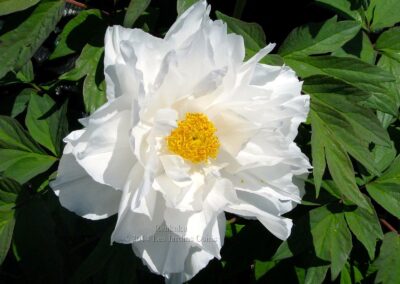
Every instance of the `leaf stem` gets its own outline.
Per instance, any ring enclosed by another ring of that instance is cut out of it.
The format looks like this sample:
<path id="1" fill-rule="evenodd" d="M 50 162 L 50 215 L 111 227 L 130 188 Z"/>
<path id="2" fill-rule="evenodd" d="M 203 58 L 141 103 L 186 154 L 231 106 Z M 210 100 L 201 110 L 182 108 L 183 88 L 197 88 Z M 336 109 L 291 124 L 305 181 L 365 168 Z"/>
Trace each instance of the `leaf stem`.
<path id="1" fill-rule="evenodd" d="M 398 234 L 397 230 L 388 222 L 385 219 L 381 218 L 379 219 L 382 224 L 388 229 L 393 232 L 397 233 Z"/>
<path id="2" fill-rule="evenodd" d="M 83 9 L 87 9 L 89 7 L 85 4 L 81 3 L 74 0 L 65 0 L 67 4 L 68 3 L 71 4 L 75 6 Z"/>

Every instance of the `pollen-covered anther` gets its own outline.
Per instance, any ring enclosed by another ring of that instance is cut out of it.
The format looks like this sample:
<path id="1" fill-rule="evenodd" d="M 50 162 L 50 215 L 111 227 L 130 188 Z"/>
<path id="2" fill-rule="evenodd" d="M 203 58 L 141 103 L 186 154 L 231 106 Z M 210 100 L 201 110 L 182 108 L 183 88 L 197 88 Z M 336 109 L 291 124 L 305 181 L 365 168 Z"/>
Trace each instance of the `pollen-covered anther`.
<path id="1" fill-rule="evenodd" d="M 213 123 L 209 120 L 207 116 L 201 113 L 187 113 L 184 119 L 178 122 L 178 127 L 172 131 L 166 139 L 168 150 L 194 163 L 198 163 L 208 161 L 209 157 L 215 159 L 218 155 L 220 143 L 218 137 L 214 134 L 217 130 Z"/>

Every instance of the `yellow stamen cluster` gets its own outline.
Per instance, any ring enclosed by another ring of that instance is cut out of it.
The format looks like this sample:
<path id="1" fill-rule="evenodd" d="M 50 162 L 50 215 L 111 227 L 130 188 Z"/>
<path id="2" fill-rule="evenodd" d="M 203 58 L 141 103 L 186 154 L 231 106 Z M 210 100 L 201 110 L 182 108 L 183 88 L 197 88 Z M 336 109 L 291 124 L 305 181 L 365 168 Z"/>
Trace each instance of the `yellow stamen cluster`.
<path id="1" fill-rule="evenodd" d="M 178 127 L 171 132 L 169 136 L 165 137 L 169 151 L 179 155 L 185 159 L 189 160 L 194 163 L 199 163 L 208 160 L 209 157 L 216 159 L 219 149 L 220 143 L 218 137 L 214 134 L 217 130 L 212 122 L 207 117 L 207 116 L 201 113 L 187 113 L 184 119 L 178 122 Z"/>

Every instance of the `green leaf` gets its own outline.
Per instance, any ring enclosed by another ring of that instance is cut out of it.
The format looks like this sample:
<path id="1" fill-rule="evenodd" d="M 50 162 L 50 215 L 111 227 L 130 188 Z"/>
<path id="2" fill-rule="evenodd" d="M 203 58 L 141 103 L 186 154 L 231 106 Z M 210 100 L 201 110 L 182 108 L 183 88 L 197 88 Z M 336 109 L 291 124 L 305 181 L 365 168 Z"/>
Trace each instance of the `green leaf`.
<path id="1" fill-rule="evenodd" d="M 200 0 L 177 0 L 177 12 L 179 17 L 183 12 L 187 11 L 186 10 Z"/>
<path id="2" fill-rule="evenodd" d="M 11 118 L 3 116 L 0 116 L 0 172 L 4 170 L 4 175 L 13 178 L 19 182 L 24 183 L 36 175 L 45 171 L 56 161 L 55 157 L 47 155 L 26 132 L 17 121 Z"/>
<path id="3" fill-rule="evenodd" d="M 26 116 L 25 123 L 32 137 L 38 142 L 50 150 L 56 156 L 60 154 L 62 145 L 62 139 L 67 133 L 66 103 L 59 107 L 56 104 L 47 94 L 41 96 L 33 92 L 31 95 Z"/>
<path id="4" fill-rule="evenodd" d="M 360 31 L 356 36 L 346 43 L 340 48 L 331 53 L 333 56 L 344 57 L 355 57 L 367 63 L 371 64 L 375 64 L 376 56 L 376 52 L 368 36 L 364 31 Z"/>
<path id="5" fill-rule="evenodd" d="M 103 76 L 103 71 L 102 64 L 99 64 L 93 72 L 88 73 L 84 81 L 83 88 L 83 96 L 85 107 L 86 112 L 92 113 L 106 102 L 105 83 Z M 101 79 L 98 78 L 101 77 Z"/>
<path id="6" fill-rule="evenodd" d="M 400 1 L 396 0 L 371 0 L 370 4 L 367 11 L 367 16 L 370 22 L 370 29 L 373 31 L 378 31 L 384 28 L 390 27 L 399 22 L 400 22 Z"/>
<path id="7" fill-rule="evenodd" d="M 377 50 L 381 51 L 382 52 L 386 55 L 400 62 L 400 27 L 394 27 L 390 29 L 381 34 L 377 41 L 375 46 Z"/>
<path id="8" fill-rule="evenodd" d="M 337 22 L 337 18 L 336 16 L 324 22 L 316 24 L 310 24 L 294 29 L 285 40 L 279 50 L 279 55 L 284 56 L 298 54 L 310 55 L 313 54 L 321 54 L 334 51 L 351 39 L 357 34 L 360 29 L 359 23 L 352 21 L 345 21 Z"/>
<path id="9" fill-rule="evenodd" d="M 129 6 L 128 7 L 124 18 L 123 25 L 124 27 L 131 28 L 136 21 L 143 13 L 149 5 L 151 1 L 152 0 L 130 0 Z"/>
<path id="10" fill-rule="evenodd" d="M 312 135 L 311 140 L 314 171 L 314 177 L 317 193 L 321 184 L 326 165 L 325 156 L 328 163 L 329 170 L 337 187 L 345 198 L 369 210 L 370 206 L 360 192 L 355 182 L 354 171 L 348 153 L 358 160 L 372 173 L 379 175 L 380 171 L 374 165 L 374 157 L 370 151 L 369 146 L 371 142 L 384 147 L 391 147 L 392 143 L 387 132 L 381 125 L 373 112 L 355 103 L 366 96 L 351 86 L 337 80 L 322 76 L 308 78 L 303 85 L 303 90 L 311 95 L 311 115 Z"/>
<path id="11" fill-rule="evenodd" d="M 16 120 L 6 116 L 0 116 L 0 148 L 7 148 L 19 150 L 28 152 L 41 153 L 45 153 L 40 147 L 28 134 Z"/>
<path id="12" fill-rule="evenodd" d="M 323 125 L 317 118 L 313 118 L 314 114 L 312 112 L 311 116 L 312 122 L 311 127 L 312 125 L 312 133 L 311 137 L 312 153 L 313 175 L 314 179 L 316 192 L 316 196 L 318 197 L 322 181 L 323 176 L 326 168 L 325 151 L 324 140 L 321 135 L 324 131 Z"/>
<path id="13" fill-rule="evenodd" d="M 389 168 L 384 174 L 374 181 L 366 185 L 367 190 L 373 199 L 383 207 L 389 212 L 398 218 L 400 218 L 400 156 L 398 156 Z"/>
<path id="14" fill-rule="evenodd" d="M 347 262 L 341 273 L 340 282 L 340 284 L 346 284 L 361 283 L 362 279 L 363 281 L 363 276 L 359 269 L 358 270 L 357 266 L 351 265 L 348 263 Z M 353 280 L 354 278 L 354 282 Z"/>
<path id="15" fill-rule="evenodd" d="M 41 0 L 17 0 L 19 1 L 11 0 L 0 0 L 0 16 L 6 15 L 12 13 L 19 11 L 24 10 L 38 3 Z"/>
<path id="16" fill-rule="evenodd" d="M 358 1 L 350 0 L 315 0 L 315 2 L 319 3 L 323 6 L 327 6 L 328 7 L 349 19 L 353 19 L 361 23 L 362 21 L 362 17 L 359 10 L 360 8 L 362 8 L 357 5 L 355 5 Z"/>
<path id="17" fill-rule="evenodd" d="M 261 26 L 255 23 L 248 23 L 228 16 L 218 11 L 216 11 L 217 18 L 227 23 L 228 28 L 228 32 L 234 33 L 243 36 L 244 42 L 246 49 L 250 50 L 250 52 L 255 53 L 257 52 L 266 45 L 266 38 L 263 30 Z"/>
<path id="18" fill-rule="evenodd" d="M 263 261 L 255 260 L 254 267 L 255 279 L 258 280 L 270 270 L 276 266 L 276 262 L 274 261 Z"/>
<path id="19" fill-rule="evenodd" d="M 396 157 L 396 149 L 393 143 L 392 143 L 391 147 L 388 147 L 379 145 L 375 145 L 374 149 L 372 151 L 374 158 L 374 164 L 379 171 L 382 172 L 388 168 L 392 163 Z"/>
<path id="20" fill-rule="evenodd" d="M 282 57 L 277 54 L 268 54 L 260 60 L 260 64 L 261 63 L 274 66 L 283 66 L 285 63 Z M 249 53 L 248 55 L 250 55 Z"/>
<path id="21" fill-rule="evenodd" d="M 86 111 L 90 113 L 94 112 L 99 107 L 105 103 L 106 99 L 104 83 L 103 64 L 103 60 L 104 48 L 95 47 L 90 45 L 85 45 L 80 56 L 75 64 L 75 68 L 61 76 L 60 79 L 73 81 L 78 80 L 86 76 L 83 88 L 83 97 Z"/>
<path id="22" fill-rule="evenodd" d="M 400 269 L 397 268 L 400 267 L 400 236 L 394 232 L 389 233 L 385 234 L 379 256 L 374 263 L 378 270 L 374 283 L 394 284 L 398 284 L 400 277 Z"/>
<path id="23" fill-rule="evenodd" d="M 21 190 L 20 184 L 13 180 L 8 178 L 0 178 L 0 242 L 0 265 L 2 264 L 7 255 L 11 242 L 14 229 L 15 222 L 14 215 L 14 211 L 15 203 L 17 199 L 17 195 Z"/>
<path id="24" fill-rule="evenodd" d="M 227 222 L 226 225 L 226 229 L 225 236 L 226 238 L 230 238 L 234 236 L 239 233 L 244 226 L 244 225 L 233 223 Z"/>
<path id="25" fill-rule="evenodd" d="M 17 196 L 21 189 L 21 186 L 16 182 L 10 179 L 6 178 L 0 178 L 0 242 L 0 265 L 2 264 L 6 257 L 9 250 L 12 238 L 15 223 L 14 214 L 14 209 Z"/>
<path id="26" fill-rule="evenodd" d="M 310 211 L 310 223 L 315 251 L 318 257 L 331 262 L 331 277 L 332 281 L 335 279 L 343 268 L 346 262 L 352 248 L 351 234 L 347 227 L 347 225 L 343 213 L 336 213 L 329 211 L 327 207 L 325 206 Z"/>
<path id="27" fill-rule="evenodd" d="M 103 46 L 105 31 L 107 27 L 106 23 L 103 18 L 100 10 L 95 9 L 83 10 L 67 23 L 58 38 L 58 43 L 53 53 L 51 54 L 50 59 L 54 59 L 81 51 L 84 46 L 88 43 L 97 46 Z"/>
<path id="28" fill-rule="evenodd" d="M 306 78 L 315 75 L 327 75 L 355 87 L 371 96 L 365 104 L 375 109 L 395 115 L 397 114 L 396 99 L 396 94 L 387 87 L 384 83 L 396 81 L 392 74 L 374 65 L 368 64 L 360 60 L 353 58 L 346 58 L 330 56 L 320 56 L 316 57 L 304 56 L 288 56 L 284 58 L 286 63 L 291 67 L 302 77 Z"/>
<path id="29" fill-rule="evenodd" d="M 0 66 L 0 78 L 4 77 L 6 73 L 13 70 L 17 71 L 24 66 L 53 30 L 61 17 L 64 4 L 64 1 L 56 0 L 58 1 L 43 1 L 35 8 L 30 16 L 26 19 L 16 28 L 0 36 L 0 53 L 2 56 L 2 63 Z"/>
<path id="30" fill-rule="evenodd" d="M 389 72 L 394 76 L 396 80 L 393 82 L 386 83 L 387 88 L 395 95 L 395 102 L 394 106 L 397 110 L 398 109 L 400 105 L 400 62 L 384 54 L 383 54 L 379 60 L 378 62 L 378 66 L 383 69 Z"/>
<path id="31" fill-rule="evenodd" d="M 370 206 L 358 188 L 355 180 L 353 167 L 352 166 L 351 161 L 346 153 L 339 144 L 338 144 L 333 141 L 327 141 L 325 149 L 326 153 L 326 157 L 329 170 L 332 176 L 333 180 L 344 197 L 361 207 L 369 211 L 373 211 Z"/>
<path id="32" fill-rule="evenodd" d="M 4 171 L 4 175 L 14 179 L 21 183 L 25 183 L 26 182 L 37 175 L 49 169 L 54 163 L 57 159 L 55 157 L 44 154 L 27 152 L 18 150 L 10 149 L 0 149 L 0 171 Z"/>
<path id="33" fill-rule="evenodd" d="M 34 79 L 34 72 L 32 62 L 30 59 L 21 69 L 16 75 L 17 78 L 23 82 L 26 83 L 32 82 Z"/>
<path id="34" fill-rule="evenodd" d="M 327 270 L 328 272 L 329 266 L 327 265 L 323 265 L 325 266 L 321 266 L 311 267 L 307 269 L 306 276 L 304 283 L 305 284 L 318 284 L 323 283 L 324 280 L 326 276 Z"/>
<path id="35" fill-rule="evenodd" d="M 375 251 L 376 241 L 383 238 L 383 234 L 378 217 L 375 211 L 371 213 L 366 210 L 362 208 L 358 207 L 353 211 L 345 211 L 345 217 L 351 231 L 356 237 L 366 248 L 371 259 L 375 259 Z"/>
<path id="36" fill-rule="evenodd" d="M 17 116 L 23 112 L 24 112 L 27 107 L 31 94 L 32 93 L 36 92 L 32 89 L 26 88 L 28 89 L 23 89 L 17 96 L 13 105 L 13 107 L 11 113 L 11 117 L 15 118 Z"/>

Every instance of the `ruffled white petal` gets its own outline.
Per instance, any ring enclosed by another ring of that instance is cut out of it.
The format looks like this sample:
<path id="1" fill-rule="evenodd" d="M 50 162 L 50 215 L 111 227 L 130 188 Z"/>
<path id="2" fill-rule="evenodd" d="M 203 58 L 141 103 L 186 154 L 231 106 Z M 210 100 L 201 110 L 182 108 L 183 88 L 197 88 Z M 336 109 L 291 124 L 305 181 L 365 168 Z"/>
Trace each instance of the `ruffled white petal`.
<path id="1" fill-rule="evenodd" d="M 50 183 L 50 185 L 59 199 L 62 206 L 85 218 L 94 220 L 106 218 L 118 212 L 118 207 L 121 196 L 121 192 L 116 190 L 111 187 L 95 182 L 84 170 L 77 162 L 72 152 L 72 146 L 67 144 L 61 159 L 56 180 Z"/>
<path id="2" fill-rule="evenodd" d="M 124 100 L 118 99 L 98 111 L 103 115 L 94 114 L 93 117 L 88 119 L 86 129 L 80 132 L 79 136 L 75 135 L 74 132 L 64 139 L 71 144 L 71 152 L 75 157 L 80 166 L 98 183 L 109 185 L 121 190 L 130 171 L 136 160 L 131 148 L 129 141 L 129 133 L 131 122 L 131 114 L 130 110 L 124 110 Z"/>
<path id="3" fill-rule="evenodd" d="M 145 239 L 154 233 L 159 225 L 163 222 L 163 210 L 164 206 L 161 197 L 154 191 L 142 190 L 149 185 L 143 180 L 144 169 L 137 163 L 131 171 L 127 182 L 124 188 L 118 212 L 118 218 L 116 226 L 110 240 L 113 242 L 126 243 L 126 244 Z M 139 194 L 143 195 L 138 199 Z"/>

